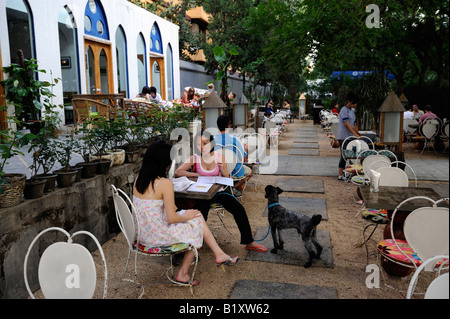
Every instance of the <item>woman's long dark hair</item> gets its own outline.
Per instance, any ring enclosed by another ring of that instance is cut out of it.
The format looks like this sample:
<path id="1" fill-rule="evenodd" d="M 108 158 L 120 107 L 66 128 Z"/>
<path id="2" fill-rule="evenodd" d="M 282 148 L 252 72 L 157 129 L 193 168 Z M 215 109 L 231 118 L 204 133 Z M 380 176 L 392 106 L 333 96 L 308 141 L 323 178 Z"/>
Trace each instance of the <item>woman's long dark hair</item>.
<path id="1" fill-rule="evenodd" d="M 170 153 L 172 146 L 163 141 L 157 141 L 150 146 L 147 150 L 144 158 L 143 163 L 136 181 L 136 189 L 140 194 L 144 194 L 148 188 L 151 183 L 153 189 L 155 179 L 162 177 L 166 177 L 168 167 L 172 164 Z"/>

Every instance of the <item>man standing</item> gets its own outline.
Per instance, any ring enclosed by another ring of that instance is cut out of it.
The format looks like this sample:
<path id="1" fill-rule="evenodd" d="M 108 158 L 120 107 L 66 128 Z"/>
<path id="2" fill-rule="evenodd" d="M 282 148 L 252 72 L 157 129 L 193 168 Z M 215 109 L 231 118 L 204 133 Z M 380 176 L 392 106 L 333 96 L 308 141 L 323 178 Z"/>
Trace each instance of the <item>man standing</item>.
<path id="1" fill-rule="evenodd" d="M 339 124 L 337 138 L 338 139 L 341 151 L 341 155 L 338 167 L 338 181 L 346 181 L 346 179 L 343 175 L 346 163 L 343 157 L 343 143 L 345 139 L 351 136 L 360 137 L 361 135 L 358 130 L 356 123 L 356 116 L 354 110 L 358 103 L 358 99 L 356 95 L 350 92 L 347 96 L 347 102 L 345 106 L 341 110 L 339 114 Z"/>

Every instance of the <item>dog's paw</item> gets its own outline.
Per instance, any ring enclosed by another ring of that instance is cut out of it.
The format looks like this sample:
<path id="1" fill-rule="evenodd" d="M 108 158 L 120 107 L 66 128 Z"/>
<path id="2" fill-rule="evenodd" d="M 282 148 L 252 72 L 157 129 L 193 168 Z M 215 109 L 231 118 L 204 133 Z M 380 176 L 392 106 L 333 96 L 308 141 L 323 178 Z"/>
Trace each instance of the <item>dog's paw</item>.
<path id="1" fill-rule="evenodd" d="M 320 247 L 317 251 L 317 253 L 316 253 L 314 258 L 319 259 L 320 259 L 321 254 L 323 249 L 321 248 Z"/>
<path id="2" fill-rule="evenodd" d="M 276 254 L 277 254 L 277 249 L 275 248 L 274 247 L 271 251 L 271 253 Z"/>
<path id="3" fill-rule="evenodd" d="M 311 267 L 312 263 L 312 261 L 310 260 L 304 264 L 304 268 L 308 268 Z"/>

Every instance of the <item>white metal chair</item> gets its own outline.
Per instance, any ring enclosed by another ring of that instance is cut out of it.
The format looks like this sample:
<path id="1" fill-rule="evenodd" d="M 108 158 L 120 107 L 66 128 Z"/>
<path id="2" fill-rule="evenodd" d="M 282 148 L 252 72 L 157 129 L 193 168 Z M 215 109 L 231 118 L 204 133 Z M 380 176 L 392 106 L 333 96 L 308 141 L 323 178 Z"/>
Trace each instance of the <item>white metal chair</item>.
<path id="1" fill-rule="evenodd" d="M 445 144 L 446 142 L 447 144 L 443 150 L 444 153 L 449 147 L 449 121 L 447 120 L 442 124 L 441 131 L 441 138 Z"/>
<path id="2" fill-rule="evenodd" d="M 421 196 L 416 196 L 407 199 L 398 204 L 391 217 L 390 227 L 391 239 L 384 239 L 376 245 L 380 256 L 392 262 L 409 268 L 413 268 L 417 269 L 423 262 L 437 255 L 449 255 L 449 207 L 439 207 L 438 204 L 449 199 L 445 198 L 435 201 L 427 197 Z M 396 238 L 394 222 L 397 213 L 406 203 L 415 200 L 424 200 L 430 202 L 431 207 L 425 206 L 414 210 L 407 216 L 404 222 L 403 229 L 405 240 Z M 424 271 L 434 271 L 436 265 L 432 264 L 424 265 Z"/>
<path id="3" fill-rule="evenodd" d="M 266 140 L 261 134 L 257 133 L 253 133 L 247 138 L 248 152 L 247 161 L 243 164 L 249 166 L 252 170 L 254 175 L 258 177 L 254 183 L 256 192 L 257 188 L 257 183 L 259 182 L 260 170 L 261 164 L 266 156 Z"/>
<path id="4" fill-rule="evenodd" d="M 374 170 L 380 173 L 379 186 L 404 187 L 409 187 L 409 178 L 403 169 L 397 167 L 401 164 L 409 168 L 413 175 L 415 180 L 415 187 L 417 187 L 417 178 L 415 172 L 407 163 L 400 161 L 396 161 L 387 163 L 386 160 L 379 160 L 371 163 L 367 170 Z M 367 258 L 368 254 L 367 242 L 371 237 L 377 228 L 379 224 L 384 224 L 388 223 L 387 210 L 383 209 L 377 209 L 365 208 L 363 204 L 357 215 L 360 213 L 364 221 L 368 221 L 369 223 L 363 230 L 364 245 L 366 246 Z M 366 231 L 371 226 L 375 227 L 367 239 L 365 235 Z M 371 182 L 369 177 L 369 183 Z"/>
<path id="5" fill-rule="evenodd" d="M 103 299 L 106 299 L 108 276 L 106 262 L 101 245 L 92 233 L 85 231 L 78 231 L 71 235 L 63 229 L 58 227 L 50 227 L 40 232 L 31 243 L 26 254 L 23 267 L 25 285 L 30 297 L 36 299 L 35 294 L 31 291 L 28 280 L 28 260 L 33 247 L 39 238 L 44 234 L 51 231 L 58 231 L 67 236 L 67 242 L 59 241 L 48 246 L 42 254 L 39 262 L 38 273 L 38 278 L 41 290 L 45 298 L 50 299 L 89 299 L 93 297 L 96 288 L 97 274 L 94 260 L 90 252 L 83 246 L 72 241 L 74 237 L 80 235 L 88 235 L 94 241 L 98 248 L 102 259 L 104 271 L 104 282 Z"/>
<path id="6" fill-rule="evenodd" d="M 430 258 L 423 262 L 417 269 L 413 275 L 409 284 L 407 292 L 406 299 L 410 299 L 414 293 L 419 276 L 422 271 L 429 265 L 435 267 L 438 262 L 442 265 L 439 268 L 437 276 L 428 286 L 424 295 L 424 299 L 449 299 L 449 273 L 440 274 L 442 266 L 446 264 L 446 260 L 448 263 L 449 255 L 439 255 Z"/>
<path id="7" fill-rule="evenodd" d="M 264 124 L 264 128 L 266 129 L 266 134 L 268 137 L 270 148 L 277 148 L 278 146 L 279 138 L 281 134 L 281 132 L 279 128 L 277 127 L 276 123 L 270 121 L 266 121 Z"/>
<path id="8" fill-rule="evenodd" d="M 135 206 L 126 193 L 112 185 L 111 186 L 117 222 L 127 241 L 128 249 L 128 256 L 122 279 L 127 271 L 131 253 L 135 253 L 135 259 L 134 280 L 128 279 L 123 279 L 140 285 L 140 284 L 137 280 L 137 258 L 138 254 L 148 256 L 170 256 L 170 265 L 164 272 L 167 278 L 173 283 L 180 286 L 186 286 L 190 288 L 192 295 L 193 293 L 192 282 L 194 282 L 194 278 L 198 262 L 198 254 L 195 247 L 187 243 L 175 243 L 171 245 L 164 246 L 146 247 L 140 244 L 140 221 L 139 221 L 135 211 Z M 178 282 L 172 279 L 173 275 L 173 264 L 172 259 L 173 255 L 190 250 L 195 253 L 194 266 L 191 277 L 190 283 L 187 284 Z M 144 292 L 144 288 L 142 284 L 142 292 L 139 298 L 143 296 Z"/>
<path id="9" fill-rule="evenodd" d="M 431 142 L 434 150 L 436 153 L 436 149 L 434 148 L 434 144 L 436 137 L 438 134 L 442 124 L 440 119 L 438 118 L 427 118 L 421 125 L 419 129 L 420 130 L 420 134 L 424 137 L 424 147 L 422 150 L 421 154 L 423 153 L 427 146 L 428 142 Z"/>
<path id="10" fill-rule="evenodd" d="M 368 150 L 374 150 L 375 148 L 372 140 L 365 136 L 358 137 L 350 136 L 345 139 L 342 144 L 342 156 L 346 162 L 346 166 L 352 165 L 354 161 L 356 166 L 358 164 L 355 160 L 361 152 Z"/>

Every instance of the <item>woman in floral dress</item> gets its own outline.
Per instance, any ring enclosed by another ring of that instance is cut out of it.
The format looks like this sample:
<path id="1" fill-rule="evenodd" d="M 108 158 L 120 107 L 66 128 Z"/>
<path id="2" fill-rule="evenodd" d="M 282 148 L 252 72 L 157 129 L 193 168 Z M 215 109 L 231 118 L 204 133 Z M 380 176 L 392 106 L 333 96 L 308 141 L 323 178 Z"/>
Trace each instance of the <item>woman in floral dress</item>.
<path id="1" fill-rule="evenodd" d="M 181 242 L 188 243 L 199 249 L 204 241 L 215 254 L 215 261 L 218 266 L 235 264 L 239 261 L 239 257 L 232 258 L 219 247 L 207 225 L 201 213 L 197 210 L 186 210 L 176 211 L 173 182 L 165 176 L 171 165 L 170 152 L 171 146 L 161 141 L 155 143 L 149 147 L 144 158 L 142 167 L 135 183 L 133 201 L 136 207 L 136 212 L 140 225 L 139 245 L 154 246 L 169 245 Z M 188 271 L 195 254 L 192 250 L 184 253 L 183 261 L 175 280 L 184 283 L 190 283 L 190 278 Z M 199 281 L 195 280 L 191 285 L 197 285 Z"/>

